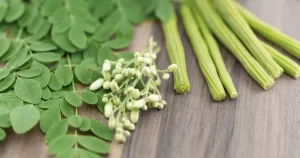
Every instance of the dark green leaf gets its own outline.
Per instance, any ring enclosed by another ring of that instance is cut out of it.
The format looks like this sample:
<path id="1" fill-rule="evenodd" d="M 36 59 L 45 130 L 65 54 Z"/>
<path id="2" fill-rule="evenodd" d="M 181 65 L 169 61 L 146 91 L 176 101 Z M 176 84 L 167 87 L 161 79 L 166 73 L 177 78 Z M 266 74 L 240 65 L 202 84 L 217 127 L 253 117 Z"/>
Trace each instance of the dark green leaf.
<path id="1" fill-rule="evenodd" d="M 55 70 L 55 74 L 59 81 L 61 82 L 63 86 L 66 86 L 70 84 L 73 80 L 73 72 L 71 71 L 69 67 L 61 66 L 60 66 Z"/>
<path id="2" fill-rule="evenodd" d="M 35 126 L 38 122 L 40 118 L 40 114 L 38 110 L 31 104 L 23 106 L 19 107 L 18 107 L 12 110 L 12 111 L 10 114 L 11 123 L 14 131 L 18 134 L 22 134 L 27 132 Z"/>
<path id="3" fill-rule="evenodd" d="M 79 81 L 84 84 L 89 84 L 91 81 L 91 71 L 88 69 L 84 67 L 80 66 L 76 66 L 74 70 L 76 76 Z"/>
<path id="4" fill-rule="evenodd" d="M 52 98 L 60 98 L 65 96 L 66 92 L 67 91 L 65 91 L 61 90 L 63 91 L 58 91 L 52 92 L 51 97 Z"/>
<path id="5" fill-rule="evenodd" d="M 8 24 L 9 23 L 16 21 L 18 19 L 24 14 L 25 10 L 25 4 L 20 0 L 16 0 L 14 1 L 10 1 L 11 5 L 10 3 L 7 11 L 7 12 L 5 16 L 5 20 Z"/>
<path id="6" fill-rule="evenodd" d="M 49 100 L 51 97 L 51 92 L 49 88 L 47 87 L 46 87 L 42 89 L 42 99 L 47 100 Z"/>
<path id="7" fill-rule="evenodd" d="M 51 143 L 49 143 L 48 148 L 48 153 L 53 154 L 57 154 L 62 153 L 70 148 L 76 143 L 76 139 L 74 135 L 62 135 L 51 141 Z"/>
<path id="8" fill-rule="evenodd" d="M 19 97 L 22 100 L 30 103 L 37 104 L 41 101 L 42 93 L 41 87 L 40 87 L 39 83 L 34 80 L 28 79 L 18 78 L 15 84 L 14 88 L 14 92 L 18 98 Z"/>
<path id="9" fill-rule="evenodd" d="M 65 99 L 61 99 L 60 101 L 61 109 L 62 114 L 66 117 L 71 117 L 69 116 L 75 115 L 74 109 L 73 108 Z"/>
<path id="10" fill-rule="evenodd" d="M 49 69 L 45 66 L 37 62 L 33 62 L 33 67 L 37 67 L 42 69 L 42 74 L 38 76 L 31 78 L 33 79 L 39 83 L 41 87 L 42 88 L 46 87 L 48 85 L 50 78 L 50 73 Z"/>
<path id="11" fill-rule="evenodd" d="M 81 117 L 76 115 L 73 115 L 69 117 L 68 120 L 71 126 L 75 128 L 79 128 L 82 124 L 82 118 Z"/>
<path id="12" fill-rule="evenodd" d="M 58 104 L 56 105 L 51 108 L 50 108 L 44 112 L 41 116 L 40 121 L 40 126 L 41 130 L 45 133 L 47 133 L 47 132 L 51 126 L 55 124 L 61 120 L 60 107 Z"/>
<path id="13" fill-rule="evenodd" d="M 49 51 L 57 49 L 57 47 L 53 42 L 48 40 L 46 40 L 42 41 L 36 42 L 30 45 L 31 50 L 36 51 Z"/>
<path id="14" fill-rule="evenodd" d="M 65 96 L 65 98 L 67 102 L 75 107 L 79 107 L 82 103 L 82 99 L 80 95 L 79 95 L 75 92 L 67 92 Z"/>
<path id="15" fill-rule="evenodd" d="M 86 46 L 87 42 L 87 38 L 83 30 L 81 29 L 77 26 L 72 26 L 74 27 L 71 27 L 68 33 L 68 37 L 71 43 L 76 46 L 76 47 L 80 49 L 84 49 Z"/>
<path id="16" fill-rule="evenodd" d="M 0 81 L 5 78 L 10 74 L 10 69 L 6 68 L 2 68 L 1 70 L 0 68 Z"/>
<path id="17" fill-rule="evenodd" d="M 6 137 L 6 133 L 5 132 L 1 127 L 0 130 L 0 141 L 4 140 Z"/>
<path id="18" fill-rule="evenodd" d="M 80 130 L 85 132 L 89 130 L 90 130 L 91 124 L 90 120 L 88 119 L 90 118 L 82 117 L 82 123 L 80 127 Z"/>
<path id="19" fill-rule="evenodd" d="M 84 102 L 86 102 L 88 104 L 97 104 L 98 100 L 97 95 L 94 93 L 88 90 L 85 90 L 81 92 L 81 96 Z"/>
<path id="20" fill-rule="evenodd" d="M 32 67 L 32 68 L 19 71 L 16 72 L 17 75 L 21 77 L 28 78 L 36 77 L 37 76 L 41 75 L 42 71 L 42 69 L 37 67 Z"/>
<path id="21" fill-rule="evenodd" d="M 51 88 L 53 90 L 57 91 L 62 89 L 62 85 L 60 81 L 56 76 L 57 75 L 51 74 L 49 84 L 48 83 L 49 88 Z"/>
<path id="22" fill-rule="evenodd" d="M 2 57 L 9 49 L 10 45 L 10 41 L 6 36 L 5 34 L 0 34 L 0 57 Z M 1 1 L 0 3 L 0 8 L 1 6 Z M 1 9 L 0 11 L 1 13 Z"/>
<path id="23" fill-rule="evenodd" d="M 109 148 L 108 144 L 104 141 L 96 137 L 90 136 L 81 136 L 81 135 L 77 137 L 77 141 L 78 141 L 80 145 L 89 150 L 97 153 L 107 153 L 109 152 Z"/>
<path id="24" fill-rule="evenodd" d="M 51 99 L 47 101 L 43 101 L 38 104 L 39 107 L 42 108 L 48 109 L 54 107 L 52 106 L 56 106 L 60 104 L 60 99 Z"/>
<path id="25" fill-rule="evenodd" d="M 67 119 L 64 119 L 51 126 L 51 128 L 47 131 L 46 136 L 46 142 L 47 144 L 51 143 L 54 139 L 67 133 L 68 129 L 68 123 Z"/>
<path id="26" fill-rule="evenodd" d="M 100 122 L 96 120 L 92 119 L 90 119 L 91 123 L 91 129 L 92 133 L 93 133 L 97 136 L 103 139 L 110 141 L 112 141 L 113 137 L 113 133 L 107 126 Z"/>
<path id="27" fill-rule="evenodd" d="M 9 75 L 5 78 L 1 80 L 0 85 L 0 92 L 1 92 L 8 89 L 8 88 L 12 86 L 14 82 L 16 77 L 15 78 L 15 74 L 11 74 Z"/>

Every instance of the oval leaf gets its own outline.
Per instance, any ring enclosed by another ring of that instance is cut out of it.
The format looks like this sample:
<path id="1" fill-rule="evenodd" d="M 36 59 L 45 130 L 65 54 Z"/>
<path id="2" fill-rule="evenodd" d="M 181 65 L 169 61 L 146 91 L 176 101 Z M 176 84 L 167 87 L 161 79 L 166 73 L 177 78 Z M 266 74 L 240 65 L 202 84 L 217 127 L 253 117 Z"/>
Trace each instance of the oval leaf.
<path id="1" fill-rule="evenodd" d="M 51 92 L 49 88 L 47 87 L 46 87 L 42 89 L 42 99 L 47 100 L 49 100 L 51 97 Z"/>
<path id="2" fill-rule="evenodd" d="M 81 94 L 83 101 L 87 103 L 88 104 L 97 104 L 98 100 L 97 95 L 94 93 L 88 90 L 85 90 L 81 92 Z"/>
<path id="3" fill-rule="evenodd" d="M 97 136 L 103 139 L 110 141 L 113 139 L 113 134 L 112 130 L 111 130 L 104 124 L 96 120 L 92 119 L 90 119 L 91 125 L 91 129 L 92 133 L 93 133 Z"/>
<path id="4" fill-rule="evenodd" d="M 60 66 L 55 70 L 55 74 L 56 76 L 63 86 L 66 86 L 70 84 L 73 80 L 73 73 L 69 68 L 69 67 Z"/>
<path id="5" fill-rule="evenodd" d="M 13 4 L 10 4 L 5 17 L 5 21 L 8 23 L 14 22 L 15 21 L 21 17 L 25 11 L 25 4 L 20 0 L 16 0 L 11 2 Z"/>
<path id="6" fill-rule="evenodd" d="M 60 101 L 61 109 L 62 114 L 66 117 L 71 117 L 69 116 L 75 115 L 74 109 L 73 108 L 65 99 L 61 99 Z"/>
<path id="7" fill-rule="evenodd" d="M 33 45 L 30 45 L 31 50 L 36 51 L 51 51 L 57 49 L 57 47 L 53 42 L 48 40 L 44 40 L 44 41 L 37 42 L 32 44 Z"/>
<path id="8" fill-rule="evenodd" d="M 36 67 L 41 68 L 42 71 L 41 75 L 31 78 L 32 79 L 33 79 L 39 83 L 41 87 L 42 88 L 46 87 L 48 85 L 50 78 L 50 70 L 45 66 L 37 62 L 33 62 L 33 67 Z"/>
<path id="9" fill-rule="evenodd" d="M 48 153 L 53 154 L 57 154 L 62 153 L 66 150 L 70 148 L 76 143 L 76 139 L 74 135 L 64 135 L 60 136 L 55 139 L 49 143 L 48 149 Z"/>
<path id="10" fill-rule="evenodd" d="M 82 118 L 80 116 L 74 115 L 68 118 L 68 119 L 71 126 L 75 128 L 79 128 L 82 124 Z"/>
<path id="11" fill-rule="evenodd" d="M 91 76 L 92 74 L 90 70 L 89 69 L 82 66 L 76 66 L 74 70 L 74 72 L 78 80 L 83 84 L 89 84 L 91 81 Z"/>
<path id="12" fill-rule="evenodd" d="M 3 34 L 1 35 L 0 36 L 0 57 L 4 55 L 9 49 L 10 45 L 10 40 Z"/>
<path id="13" fill-rule="evenodd" d="M 42 53 L 37 53 L 33 54 L 34 59 L 36 59 L 38 61 L 45 63 L 49 63 L 58 61 L 62 58 L 61 57 L 59 54 L 50 52 L 48 53 L 44 53 L 44 52 Z"/>
<path id="14" fill-rule="evenodd" d="M 89 150 L 97 153 L 107 153 L 109 152 L 109 148 L 108 144 L 104 141 L 96 137 L 90 136 L 81 136 L 81 135 L 77 137 L 77 141 L 78 141 L 80 145 Z"/>
<path id="15" fill-rule="evenodd" d="M 52 107 L 60 104 L 60 99 L 51 99 L 47 101 L 42 101 L 42 102 L 38 104 L 38 107 L 46 109 L 52 108 Z"/>
<path id="16" fill-rule="evenodd" d="M 52 143 L 51 142 L 51 141 L 58 137 L 63 135 L 67 133 L 68 129 L 68 121 L 65 119 L 64 119 L 60 121 L 55 124 L 50 128 L 46 134 L 46 144 Z"/>
<path id="17" fill-rule="evenodd" d="M 18 78 L 14 87 L 14 92 L 18 98 L 19 97 L 22 100 L 30 103 L 37 104 L 41 101 L 42 93 L 41 87 L 40 87 L 39 83 L 34 80 L 28 79 L 26 79 Z"/>
<path id="18" fill-rule="evenodd" d="M 53 90 L 58 91 L 58 90 L 62 89 L 62 85 L 60 81 L 56 76 L 57 75 L 51 74 L 49 83 L 48 84 L 49 88 L 51 88 Z"/>
<path id="19" fill-rule="evenodd" d="M 80 127 L 80 130 L 84 132 L 85 132 L 89 131 L 91 126 L 91 122 L 90 122 L 89 118 L 82 117 L 82 123 Z"/>
<path id="20" fill-rule="evenodd" d="M 0 69 L 0 80 L 4 79 L 5 78 L 10 74 L 10 70 L 7 68 L 4 68 Z"/>
<path id="21" fill-rule="evenodd" d="M 42 71 L 42 69 L 37 67 L 34 67 L 32 68 L 19 71 L 16 72 L 17 75 L 21 77 L 28 78 L 36 77 L 37 76 L 41 75 Z"/>
<path id="22" fill-rule="evenodd" d="M 0 92 L 1 92 L 8 89 L 12 84 L 13 86 L 13 84 L 15 80 L 15 75 L 13 74 L 8 75 L 6 78 L 5 78 L 0 81 Z"/>
<path id="23" fill-rule="evenodd" d="M 60 107 L 59 105 L 56 105 L 51 108 L 50 108 L 44 112 L 41 116 L 40 121 L 40 126 L 41 130 L 45 133 L 49 130 L 51 126 L 55 124 L 61 120 Z"/>
<path id="24" fill-rule="evenodd" d="M 82 103 L 82 99 L 81 96 L 74 92 L 68 92 L 67 94 L 66 92 L 65 98 L 67 102 L 75 107 L 79 107 Z"/>
<path id="25" fill-rule="evenodd" d="M 72 26 L 74 27 L 71 27 L 68 33 L 68 37 L 71 43 L 76 46 L 76 47 L 80 49 L 84 49 L 86 46 L 87 42 L 87 38 L 83 30 L 76 26 Z"/>

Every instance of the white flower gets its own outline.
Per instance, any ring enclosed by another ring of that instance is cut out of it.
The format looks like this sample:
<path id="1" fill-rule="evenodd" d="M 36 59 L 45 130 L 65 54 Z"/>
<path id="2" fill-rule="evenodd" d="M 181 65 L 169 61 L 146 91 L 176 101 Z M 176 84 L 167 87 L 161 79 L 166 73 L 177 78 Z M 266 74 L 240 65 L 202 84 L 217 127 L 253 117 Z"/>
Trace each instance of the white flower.
<path id="1" fill-rule="evenodd" d="M 132 93 L 132 95 L 134 99 L 138 99 L 140 96 L 140 91 L 137 89 L 135 89 Z"/>
<path id="2" fill-rule="evenodd" d="M 122 75 L 125 77 L 126 77 L 130 74 L 129 73 L 128 69 L 123 69 L 122 71 Z"/>
<path id="3" fill-rule="evenodd" d="M 108 101 L 108 97 L 104 97 L 103 95 L 102 102 L 107 103 Z"/>
<path id="4" fill-rule="evenodd" d="M 145 57 L 144 59 L 144 63 L 148 64 L 152 64 L 152 59 L 148 57 Z"/>
<path id="5" fill-rule="evenodd" d="M 151 72 L 150 68 L 148 66 L 144 66 L 142 69 L 142 71 L 141 71 L 144 76 L 149 76 Z"/>
<path id="6" fill-rule="evenodd" d="M 115 92 L 119 91 L 120 88 L 119 88 L 118 84 L 114 81 L 113 80 L 110 84 L 110 87 L 111 91 Z"/>
<path id="7" fill-rule="evenodd" d="M 116 81 L 121 81 L 123 79 L 123 75 L 121 74 L 116 74 L 114 78 L 115 78 Z"/>
<path id="8" fill-rule="evenodd" d="M 118 97 L 114 97 L 113 100 L 113 104 L 116 105 L 120 105 L 120 99 Z"/>
<path id="9" fill-rule="evenodd" d="M 106 59 L 103 65 L 103 71 L 110 71 L 111 67 L 111 65 L 109 61 L 107 60 Z"/>
<path id="10" fill-rule="evenodd" d="M 135 109 L 131 111 L 130 116 L 130 120 L 133 122 L 131 123 L 136 123 L 138 121 L 139 117 L 139 110 L 137 109 Z"/>
<path id="11" fill-rule="evenodd" d="M 140 56 L 140 52 L 135 52 L 134 55 L 135 57 L 139 57 Z"/>
<path id="12" fill-rule="evenodd" d="M 154 61 L 155 60 L 157 56 L 155 55 L 157 54 L 151 53 L 150 55 L 150 59 L 151 57 Z"/>
<path id="13" fill-rule="evenodd" d="M 98 79 L 97 80 L 93 82 L 89 88 L 89 90 L 94 91 L 99 89 L 99 87 L 100 89 L 104 82 L 104 79 L 100 78 Z"/>
<path id="14" fill-rule="evenodd" d="M 150 94 L 147 99 L 151 102 L 157 102 L 161 100 L 161 97 L 159 95 L 155 94 Z"/>
<path id="15" fill-rule="evenodd" d="M 109 81 L 105 81 L 103 85 L 103 88 L 106 89 L 110 89 L 110 86 L 111 82 Z"/>
<path id="16" fill-rule="evenodd" d="M 138 62 L 144 62 L 144 57 L 139 56 L 137 59 Z"/>
<path id="17" fill-rule="evenodd" d="M 165 80 L 168 80 L 170 76 L 168 73 L 165 73 L 163 76 L 164 81 Z"/>
<path id="18" fill-rule="evenodd" d="M 159 79 L 158 78 L 155 82 L 156 87 L 157 86 L 160 86 L 161 84 L 161 80 Z"/>
<path id="19" fill-rule="evenodd" d="M 176 64 L 172 64 L 168 67 L 168 71 L 175 71 L 178 67 Z"/>
<path id="20" fill-rule="evenodd" d="M 150 70 L 151 68 L 151 75 L 152 73 L 155 77 L 157 75 L 157 71 L 155 67 L 151 67 Z"/>
<path id="21" fill-rule="evenodd" d="M 113 110 L 113 104 L 110 102 L 109 102 L 105 104 L 104 109 L 104 114 L 106 118 L 108 118 L 112 116 Z"/>
<path id="22" fill-rule="evenodd" d="M 134 101 L 133 106 L 134 108 L 139 109 L 143 107 L 146 103 L 145 99 L 140 99 L 136 101 Z"/>
<path id="23" fill-rule="evenodd" d="M 130 68 L 129 70 L 129 74 L 132 76 L 135 75 L 136 71 L 134 68 Z"/>
<path id="24" fill-rule="evenodd" d="M 144 57 L 148 58 L 149 56 L 150 58 L 150 54 L 148 53 L 144 53 Z"/>
<path id="25" fill-rule="evenodd" d="M 114 129 L 116 126 L 116 120 L 114 116 L 111 116 L 109 119 L 108 123 L 108 127 L 111 129 Z"/>

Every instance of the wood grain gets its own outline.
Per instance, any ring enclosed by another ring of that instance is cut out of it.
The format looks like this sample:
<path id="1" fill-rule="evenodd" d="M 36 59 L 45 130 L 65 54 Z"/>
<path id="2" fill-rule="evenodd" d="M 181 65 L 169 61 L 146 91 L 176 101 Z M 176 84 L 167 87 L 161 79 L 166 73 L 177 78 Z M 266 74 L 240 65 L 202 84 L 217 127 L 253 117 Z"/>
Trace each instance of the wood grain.
<path id="1" fill-rule="evenodd" d="M 164 82 L 160 89 L 168 104 L 163 111 L 150 110 L 142 114 L 135 131 L 127 142 L 123 145 L 113 142 L 110 157 L 115 158 L 180 158 L 184 157 L 197 158 L 295 158 L 300 157 L 300 143 L 299 139 L 300 111 L 299 105 L 300 101 L 300 82 L 286 75 L 277 80 L 275 86 L 267 91 L 263 91 L 249 76 L 229 52 L 221 46 L 225 62 L 239 93 L 238 99 L 234 100 L 227 99 L 223 102 L 214 102 L 210 97 L 208 89 L 190 45 L 181 25 L 179 23 L 179 29 L 185 49 L 189 77 L 192 85 L 190 94 L 184 95 L 178 95 L 174 93 L 172 81 Z M 289 35 L 300 40 L 300 9 L 300 1 L 296 0 L 240 0 L 241 3 L 265 21 L 273 25 Z M 44 138 L 39 129 L 37 128 L 27 134 L 19 136 L 10 131 L 7 140 L 0 143 L 0 158 L 44 158 L 48 157 L 44 143 Z M 164 68 L 169 64 L 164 44 L 163 36 L 158 23 L 146 23 L 137 27 L 133 44 L 129 50 L 138 51 L 144 48 L 148 37 L 152 33 L 158 43 L 163 47 L 158 60 L 159 67 Z M 79 111 L 85 115 L 102 120 L 100 114 L 92 107 Z"/>

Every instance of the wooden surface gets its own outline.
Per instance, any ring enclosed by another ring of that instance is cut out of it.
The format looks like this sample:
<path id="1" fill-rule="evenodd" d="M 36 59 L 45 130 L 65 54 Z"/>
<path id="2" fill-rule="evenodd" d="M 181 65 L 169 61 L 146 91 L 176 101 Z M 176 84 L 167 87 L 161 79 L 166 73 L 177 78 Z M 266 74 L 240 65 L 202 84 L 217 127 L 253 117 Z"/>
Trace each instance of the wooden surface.
<path id="1" fill-rule="evenodd" d="M 265 92 L 251 79 L 229 52 L 222 48 L 225 62 L 239 93 L 238 99 L 234 100 L 227 99 L 223 102 L 213 102 L 210 97 L 207 86 L 200 71 L 194 54 L 181 26 L 180 30 L 185 49 L 189 75 L 192 86 L 189 95 L 178 95 L 174 93 L 172 81 L 164 82 L 160 89 L 168 104 L 163 111 L 152 110 L 142 113 L 137 128 L 129 140 L 123 145 L 113 142 L 110 157 L 115 158 L 180 158 L 184 157 L 193 158 L 300 158 L 300 110 L 299 106 L 300 100 L 300 82 L 284 75 L 276 81 L 276 85 L 271 89 Z M 263 19 L 289 35 L 300 40 L 300 9 L 300 1 L 296 0 L 240 0 L 241 3 Z M 7 140 L 0 143 L 0 158 L 47 158 L 46 149 L 43 136 L 38 128 L 25 135 L 18 136 L 10 132 Z M 134 42 L 130 49 L 136 51 L 142 50 L 149 35 L 153 33 L 157 42 L 163 46 L 164 41 L 161 30 L 158 24 L 145 23 L 137 28 Z M 168 65 L 168 60 L 164 46 L 158 60 L 158 65 L 162 68 Z M 99 113 L 92 107 L 80 113 L 100 119 Z"/>

